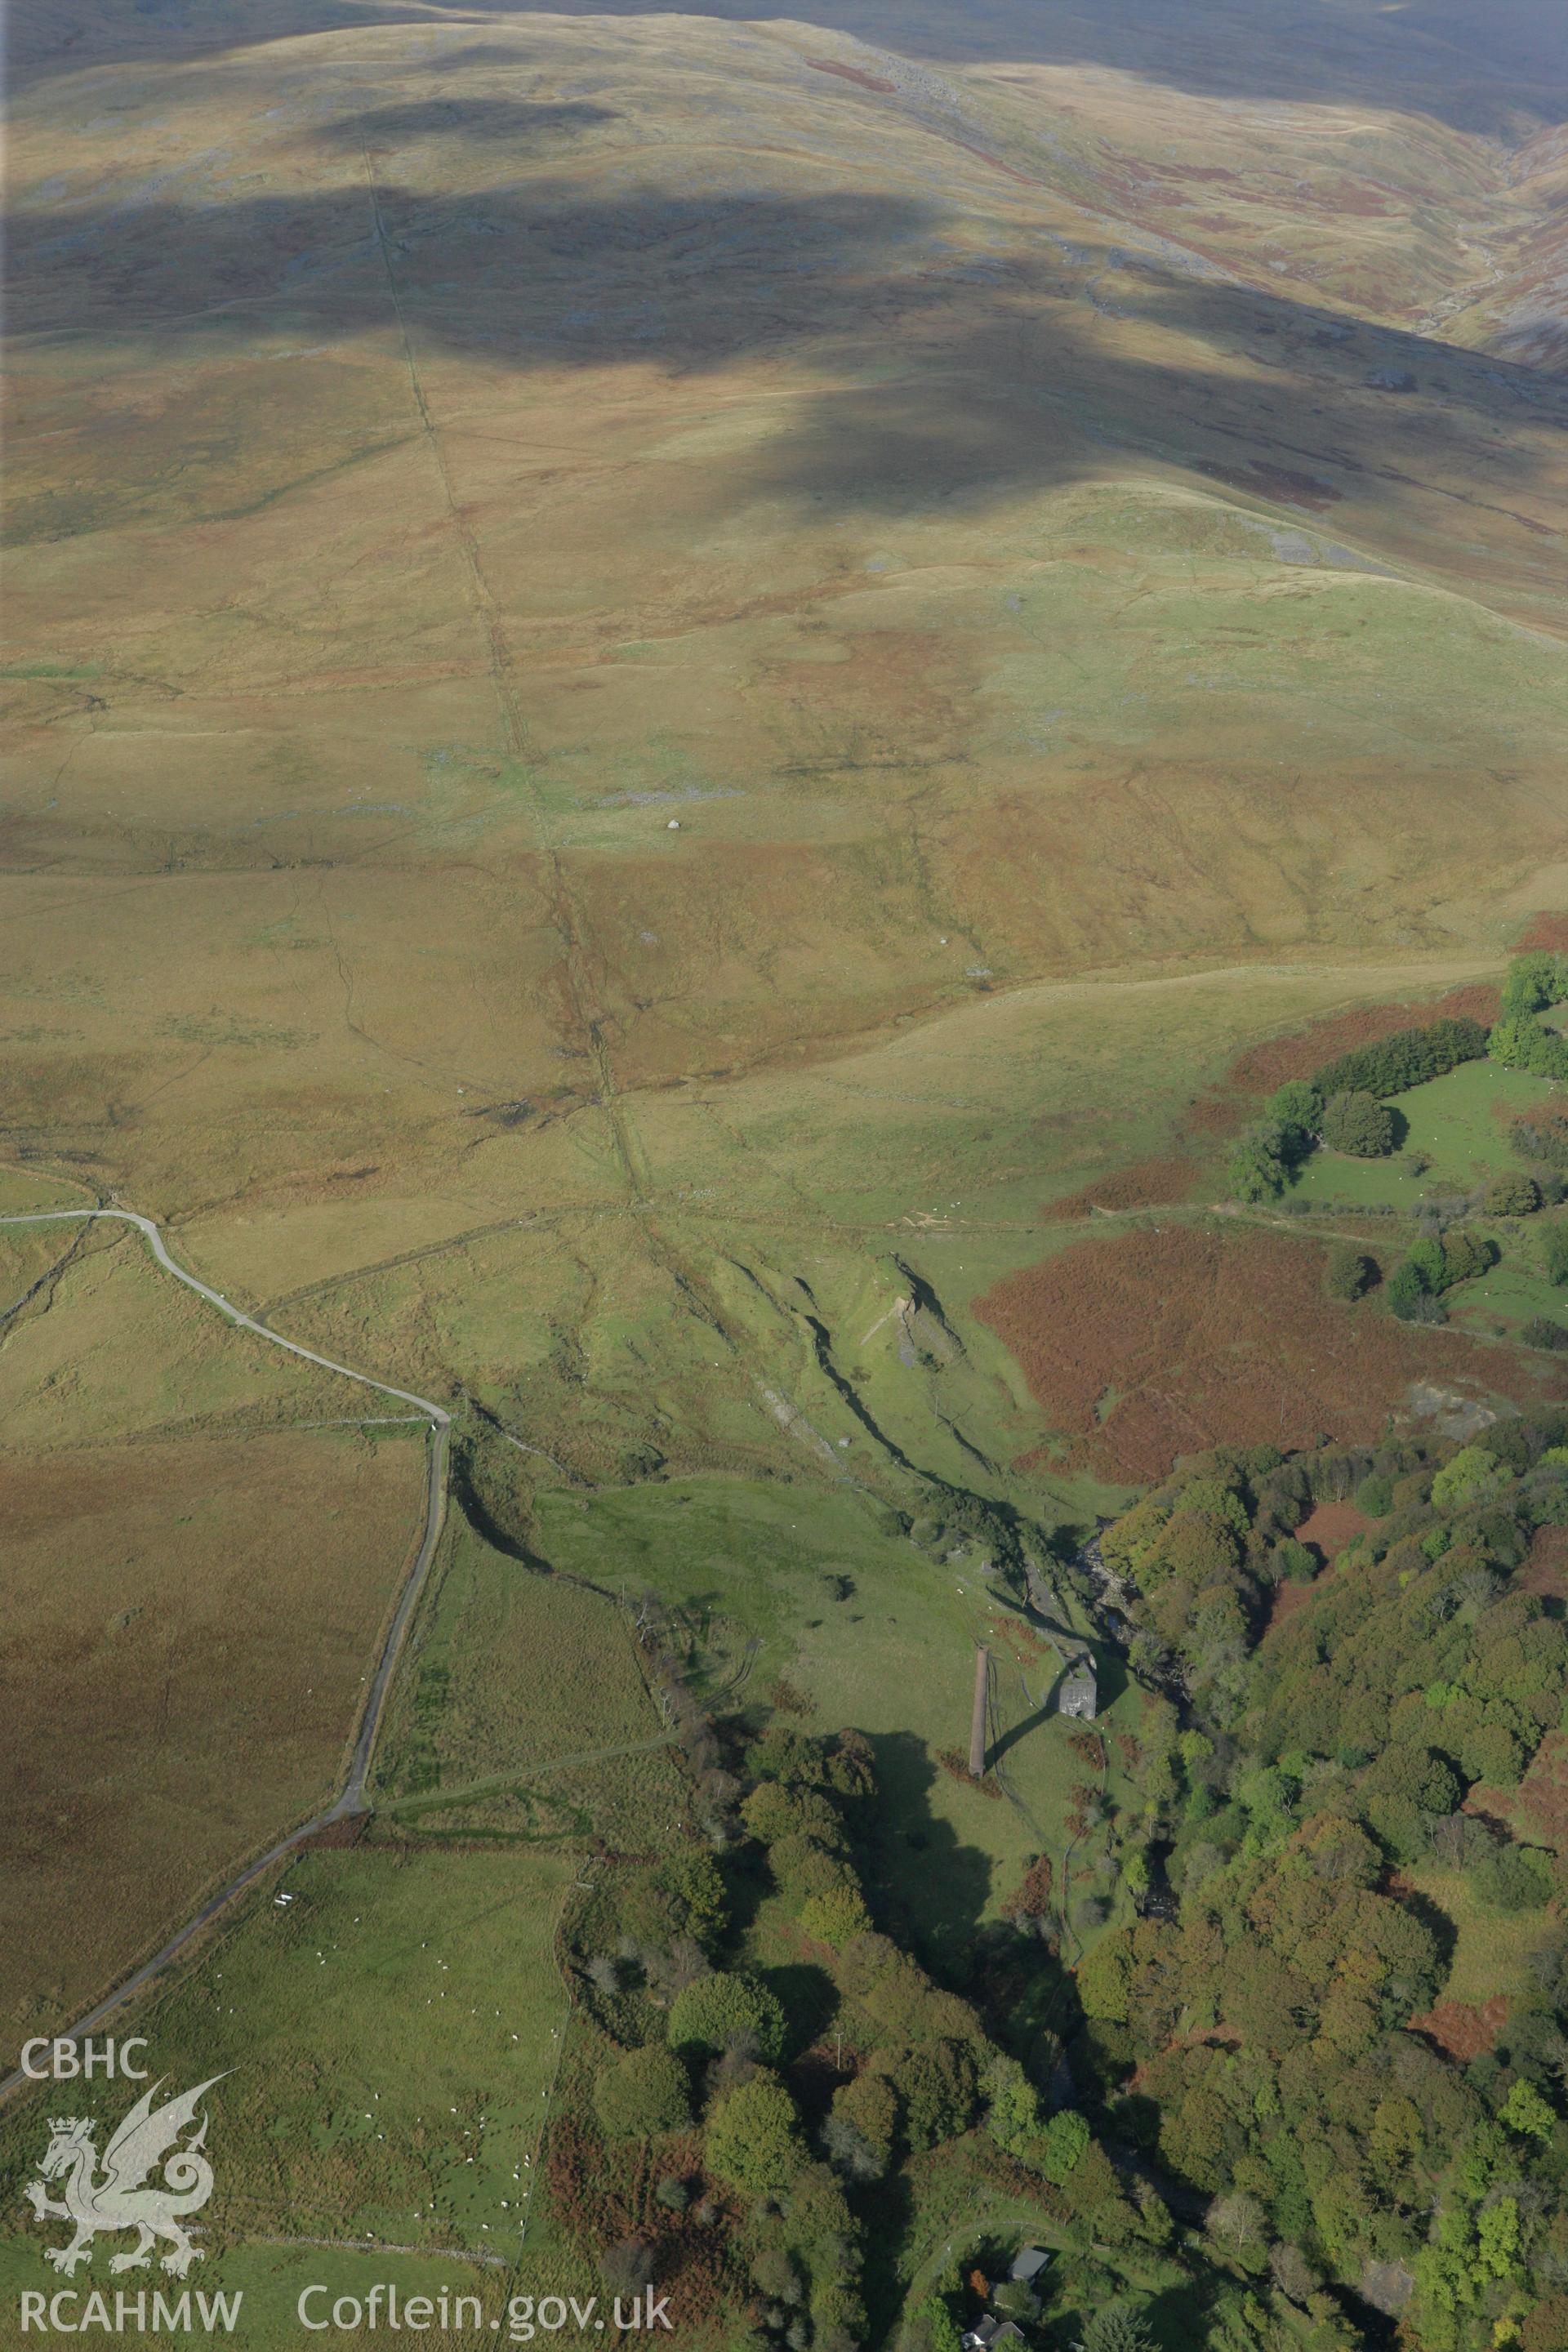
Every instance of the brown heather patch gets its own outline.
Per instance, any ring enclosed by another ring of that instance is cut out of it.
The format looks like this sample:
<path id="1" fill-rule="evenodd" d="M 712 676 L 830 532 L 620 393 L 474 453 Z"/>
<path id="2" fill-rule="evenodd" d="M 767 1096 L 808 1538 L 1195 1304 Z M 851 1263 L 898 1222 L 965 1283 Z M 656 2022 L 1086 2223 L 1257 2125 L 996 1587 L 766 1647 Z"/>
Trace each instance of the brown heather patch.
<path id="1" fill-rule="evenodd" d="M 1243 491 L 1321 511 L 1342 499 L 1343 493 L 1316 477 L 1258 460 L 1243 466 L 1231 466 L 1216 460 L 1199 460 L 1195 469 L 1209 478 Z"/>
<path id="2" fill-rule="evenodd" d="M 1447 1017 L 1471 1017 L 1489 1024 L 1499 1016 L 1499 992 L 1492 983 L 1469 983 L 1437 997 L 1362 1006 L 1313 1022 L 1304 1029 L 1251 1045 L 1235 1060 L 1217 1085 L 1193 1103 L 1181 1121 L 1184 1137 L 1194 1146 L 1227 1139 L 1259 1114 L 1264 1099 L 1289 1078 L 1310 1078 L 1321 1066 L 1343 1054 L 1406 1028 Z M 1163 1205 L 1183 1196 L 1169 1191 L 1160 1199 L 1112 1201 L 1110 1189 L 1119 1180 L 1112 1178 L 1073 1197 L 1110 1206 Z M 1176 1166 L 1178 1155 L 1135 1163 L 1127 1173 L 1137 1181 L 1139 1171 Z M 1067 1214 L 1068 1205 L 1062 1202 L 1046 1214 Z"/>
<path id="3" fill-rule="evenodd" d="M 1384 192 L 1366 184 L 1345 181 L 1324 191 L 1323 200 L 1330 212 L 1351 215 L 1372 217 L 1392 216 L 1400 209 Z"/>
<path id="4" fill-rule="evenodd" d="M 1320 1502 L 1296 1532 L 1299 1541 L 1318 1551 L 1324 1563 L 1331 1563 L 1346 1546 L 1368 1530 L 1372 1522 L 1349 1502 Z"/>
<path id="5" fill-rule="evenodd" d="M 1261 1112 L 1262 1103 L 1257 1094 L 1227 1078 L 1215 1089 L 1196 1098 L 1184 1116 L 1182 1125 L 1185 1134 L 1195 1141 L 1206 1141 L 1211 1145 L 1228 1140 Z"/>
<path id="6" fill-rule="evenodd" d="M 1477 1783 L 1472 1785 L 1462 1801 L 1459 1811 L 1468 1816 L 1489 1823 L 1496 1830 L 1510 1838 L 1515 1837 L 1517 1827 L 1512 1812 L 1520 1796 L 1518 1789 L 1501 1790 Z"/>
<path id="7" fill-rule="evenodd" d="M 977 1782 L 970 1773 L 966 1757 L 955 1748 L 947 1748 L 939 1752 L 937 1759 L 942 1770 L 952 1779 L 990 1799 L 1000 1800 L 1004 1792 L 990 1770 Z"/>
<path id="8" fill-rule="evenodd" d="M 1304 1603 L 1313 1589 L 1310 1583 L 1281 1580 L 1274 1588 L 1268 1616 L 1263 1628 L 1263 1639 L 1290 1618 Z"/>
<path id="9" fill-rule="evenodd" d="M 1536 1530 L 1528 1556 L 1513 1580 L 1518 1589 L 1543 1598 L 1568 1601 L 1568 1528 L 1543 1527 Z"/>
<path id="10" fill-rule="evenodd" d="M 1242 1228 L 1227 1233 L 1169 1226 L 1085 1240 L 993 1286 L 975 1309 L 1016 1357 L 1050 1425 L 1074 1441 L 1077 1459 L 1105 1475 L 1134 1484 L 1163 1477 L 1178 1455 L 1223 1444 L 1305 1445 L 1321 1431 L 1340 1443 L 1372 1443 L 1381 1434 L 1415 1380 L 1432 1381 L 1525 1399 L 1568 1394 L 1563 1373 L 1459 1334 L 1400 1325 L 1370 1306 L 1346 1310 L 1321 1294 L 1321 1246 L 1308 1238 Z"/>
<path id="11" fill-rule="evenodd" d="M 424 1459 L 416 1441 L 384 1443 L 298 1431 L 0 1455 L 0 1520 L 7 1528 L 5 1642 L 0 1654 L 0 1705 L 8 1735 L 6 1869 L 0 1888 L 0 2016 L 48 2032 L 155 1945 L 244 1857 L 316 1809 L 331 1791 L 363 1698 L 363 1675 L 420 1522 Z"/>
<path id="12" fill-rule="evenodd" d="M 1497 1019 L 1500 995 L 1492 983 L 1470 983 L 1439 998 L 1364 1006 L 1324 1018 L 1300 1032 L 1265 1042 L 1238 1056 L 1226 1076 L 1226 1091 L 1265 1097 L 1289 1079 L 1310 1077 L 1319 1067 L 1341 1055 L 1414 1025 L 1426 1025 L 1439 1018 L 1470 1017 L 1488 1024 Z"/>
<path id="13" fill-rule="evenodd" d="M 668 2295 L 670 2312 L 677 2324 L 690 2326 L 709 2317 L 740 2284 L 729 2245 L 729 2216 L 721 2204 L 723 2190 L 702 2176 L 700 2138 L 694 2134 L 651 2143 L 607 2143 L 578 2115 L 563 2112 L 551 2125 L 545 2170 L 553 2219 L 592 2255 L 636 2238 L 651 2248 L 655 2282 Z M 693 2187 L 693 2205 L 684 2213 L 673 2213 L 658 2202 L 655 2192 L 661 2178 L 682 2177 Z M 704 2196 L 719 2209 L 710 2224 L 696 2221 L 695 2206 Z"/>
<path id="14" fill-rule="evenodd" d="M 994 1612 L 988 1621 L 987 1633 L 992 1643 L 1005 1647 L 1011 1654 L 1022 1664 L 1028 1664 L 1041 1658 L 1055 1658 L 1056 1654 L 1051 1643 L 1026 1621 Z"/>
<path id="15" fill-rule="evenodd" d="M 1524 1837 L 1538 1839 L 1562 1852 L 1568 1848 L 1568 1735 L 1557 1730 L 1546 1735 L 1515 1795 L 1515 1820 Z"/>
<path id="16" fill-rule="evenodd" d="M 1061 2191 L 1005 2153 L 984 2131 L 955 2144 L 949 2144 L 910 2158 L 907 2169 L 917 2198 L 940 2186 L 944 2210 L 957 2210 L 947 2201 L 957 2192 L 970 2191 L 971 2206 L 978 2206 L 990 2189 L 999 2189 L 1008 2196 L 1026 2199 L 1036 2210 L 1060 2225 L 1072 2220 L 1071 2210 Z"/>
<path id="17" fill-rule="evenodd" d="M 1227 167 L 1170 163 L 1160 163 L 1145 161 L 1140 163 L 1140 170 L 1146 176 L 1193 183 L 1239 183 L 1239 174 Z"/>
<path id="18" fill-rule="evenodd" d="M 363 1842 L 370 1827 L 372 1816 L 368 1811 L 350 1815 L 327 1824 L 302 1841 L 300 1850 L 303 1852 L 339 1850 L 354 1847 Z"/>
<path id="19" fill-rule="evenodd" d="M 1317 1552 L 1322 1564 L 1330 1564 L 1347 1545 L 1367 1530 L 1372 1522 L 1348 1502 L 1327 1502 L 1318 1504 L 1296 1531 L 1298 1539 Z M 1312 1583 L 1281 1580 L 1273 1591 L 1268 1617 L 1264 1629 L 1265 1636 L 1289 1619 L 1306 1601 L 1312 1589 Z"/>
<path id="20" fill-rule="evenodd" d="M 1041 187 L 1047 184 L 1037 175 L 1031 174 L 1007 163 L 991 152 L 964 140 L 948 136 L 945 142 L 970 153 L 1009 178 L 1025 185 Z"/>
<path id="21" fill-rule="evenodd" d="M 1456 2061 L 1464 2063 L 1491 2049 L 1509 2014 L 1507 1997 L 1499 1993 L 1479 2007 L 1453 2000 L 1441 2001 L 1431 2010 L 1410 2020 L 1407 2030 L 1421 2033 Z"/>
<path id="22" fill-rule="evenodd" d="M 1020 1914 L 1035 1917 L 1043 1917 L 1049 1913 L 1053 1883 L 1053 1867 L 1050 1855 L 1043 1854 L 1037 1857 L 1027 1868 L 1017 1890 L 1004 1907 L 1006 1916 Z"/>
<path id="23" fill-rule="evenodd" d="M 1180 1150 L 1133 1163 L 1046 1205 L 1040 1210 L 1043 1222 L 1068 1222 L 1081 1219 L 1098 1209 L 1115 1211 L 1176 1204 L 1189 1198 L 1199 1171 L 1194 1161 Z"/>

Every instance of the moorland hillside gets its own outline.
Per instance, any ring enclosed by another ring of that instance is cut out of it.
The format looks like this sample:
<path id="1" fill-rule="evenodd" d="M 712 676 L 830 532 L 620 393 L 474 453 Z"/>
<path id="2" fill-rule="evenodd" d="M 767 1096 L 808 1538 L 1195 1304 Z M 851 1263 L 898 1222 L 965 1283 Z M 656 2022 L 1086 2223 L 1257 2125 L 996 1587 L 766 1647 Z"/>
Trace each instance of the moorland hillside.
<path id="1" fill-rule="evenodd" d="M 1568 58 L 1547 5 L 838 5 L 796 15 L 283 0 L 76 0 L 16 15 L 11 257 L 9 771 L 0 835 L 7 1212 L 113 1201 L 160 1220 L 181 1263 L 328 1365 L 305 1370 L 159 1269 L 133 1228 L 5 1228 L 5 1479 L 29 1501 L 28 1613 L 14 1657 L 37 1736 L 27 1881 L 113 1919 L 109 1860 L 159 1841 L 166 1789 L 194 1790 L 204 1829 L 119 1937 L 16 1987 L 16 2023 L 52 2022 L 184 1915 L 209 1878 L 326 1800 L 384 1614 L 421 1534 L 415 1447 L 333 1366 L 451 1412 L 454 1504 L 374 1795 L 416 1809 L 458 1779 L 498 1840 L 625 1839 L 609 1799 L 516 1792 L 539 1748 L 538 1655 L 596 1708 L 620 1601 L 657 1587 L 734 1689 L 791 1691 L 879 1739 L 904 1822 L 963 1853 L 931 1965 L 962 1946 L 1063 1819 L 1065 1750 L 1044 1742 L 1020 1664 L 1005 1805 L 942 1769 L 997 1567 L 1024 1577 L 1199 1442 L 1421 1439 L 1555 1397 L 1562 1358 L 1514 1339 L 1561 1307 L 1528 1234 L 1444 1325 L 1324 1296 L 1325 1244 L 1418 1245 L 1420 1174 L 1292 1167 L 1293 1202 L 1226 1192 L 1226 1150 L 1279 1087 L 1441 1005 L 1484 1025 L 1514 946 L 1552 947 L 1568 866 L 1561 266 Z M 1409 1118 L 1461 1191 L 1481 1182 L 1534 1078 L 1482 1062 Z M 158 1687 L 165 1715 L 142 1707 L 110 1809 L 80 1693 Z M 619 1761 L 662 1734 L 628 1654 L 625 1699 L 581 1746 Z M 190 1612 L 242 1584 L 244 1656 Z M 601 1616 L 536 1639 L 530 1612 L 560 1607 L 574 1576 Z"/>
<path id="2" fill-rule="evenodd" d="M 1167 960 L 1490 954 L 1555 887 L 1564 860 L 1560 495 L 1549 226 L 1563 164 L 1548 17 L 1515 9 L 1499 37 L 1465 10 L 1188 9 L 1180 43 L 1153 12 L 830 10 L 826 20 L 499 8 L 474 21 L 258 8 L 49 13 L 17 110 L 11 498 L 21 627 L 7 676 L 16 759 L 5 844 L 22 1125 L 102 1153 L 105 1171 L 186 1205 L 357 1150 L 431 1165 L 471 1140 L 474 1098 L 561 1103 L 821 1052 L 1008 984 Z"/>

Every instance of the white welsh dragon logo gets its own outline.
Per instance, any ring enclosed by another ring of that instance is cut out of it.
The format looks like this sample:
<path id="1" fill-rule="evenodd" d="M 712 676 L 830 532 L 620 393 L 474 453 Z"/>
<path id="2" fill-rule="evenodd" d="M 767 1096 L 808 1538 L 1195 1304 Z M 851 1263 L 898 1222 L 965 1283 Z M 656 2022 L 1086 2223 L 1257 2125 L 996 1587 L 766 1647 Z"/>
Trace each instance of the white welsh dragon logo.
<path id="1" fill-rule="evenodd" d="M 155 2240 L 169 2240 L 171 2251 L 160 2258 L 162 2270 L 182 2278 L 202 2255 L 184 2223 L 206 2204 L 214 2186 L 214 2171 L 204 2154 L 207 2117 L 184 2147 L 175 2146 L 182 2132 L 195 2120 L 199 2102 L 221 2075 L 154 2109 L 152 2102 L 162 2083 L 154 2083 L 125 2116 L 105 2148 L 100 2173 L 92 2121 L 76 2116 L 50 2119 L 48 2142 L 37 2179 L 25 2189 L 37 2219 L 69 2221 L 76 2231 L 69 2245 L 47 2250 L 46 2260 L 68 2277 L 91 2257 L 95 2234 L 135 2230 L 139 2234 L 136 2247 L 110 2257 L 110 2271 L 121 2273 L 146 2263 Z M 65 2178 L 62 2200 L 51 2200 L 45 2184 Z M 146 2186 L 147 2176 L 163 2160 L 163 2186 Z"/>

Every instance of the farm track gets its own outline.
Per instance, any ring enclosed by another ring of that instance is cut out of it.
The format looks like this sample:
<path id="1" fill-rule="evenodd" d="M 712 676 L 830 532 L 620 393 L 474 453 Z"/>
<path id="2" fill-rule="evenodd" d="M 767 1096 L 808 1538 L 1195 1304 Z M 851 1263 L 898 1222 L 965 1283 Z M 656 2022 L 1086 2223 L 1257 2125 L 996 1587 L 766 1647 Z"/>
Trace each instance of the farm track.
<path id="1" fill-rule="evenodd" d="M 363 1711 L 343 1789 L 333 1803 L 274 1843 L 220 1887 L 167 1942 L 58 2039 L 73 2040 L 91 2032 L 126 2000 L 158 1978 L 232 1902 L 259 1881 L 267 1871 L 323 1830 L 364 1811 L 363 1794 L 387 1698 L 407 1628 L 427 1577 L 445 1517 L 451 1418 L 445 1407 L 321 1355 L 268 1328 L 178 1264 L 170 1255 L 155 1221 L 126 1209 L 92 1207 L 0 1216 L 0 1225 L 10 1226 L 109 1219 L 129 1223 L 142 1234 L 160 1266 L 221 1312 L 232 1324 L 300 1359 L 413 1407 L 430 1425 L 425 1512 L 420 1540 L 399 1591 Z M 2 2101 L 32 2079 L 16 2070 L 0 2081 Z"/>

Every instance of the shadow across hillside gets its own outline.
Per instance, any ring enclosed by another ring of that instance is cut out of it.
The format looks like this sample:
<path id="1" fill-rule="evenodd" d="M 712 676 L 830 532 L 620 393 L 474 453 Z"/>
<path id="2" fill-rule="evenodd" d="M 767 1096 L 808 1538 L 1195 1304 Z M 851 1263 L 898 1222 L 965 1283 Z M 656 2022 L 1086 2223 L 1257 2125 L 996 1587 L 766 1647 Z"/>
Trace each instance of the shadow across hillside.
<path id="1" fill-rule="evenodd" d="M 342 338 L 406 331 L 416 362 L 451 352 L 477 357 L 491 371 L 637 366 L 680 378 L 744 362 L 814 371 L 745 471 L 745 495 L 803 497 L 834 507 L 927 512 L 952 499 L 984 504 L 1102 470 L 1108 446 L 1183 467 L 1246 495 L 1321 517 L 1373 488 L 1380 521 L 1417 496 L 1512 517 L 1526 562 L 1543 526 L 1511 509 L 1539 463 L 1529 442 L 1499 429 L 1526 403 L 1541 414 L 1568 407 L 1568 396 L 1530 370 L 1115 249 L 1087 249 L 1046 234 L 993 263 L 951 241 L 956 213 L 937 200 L 883 194 L 637 190 L 586 199 L 576 184 L 540 178 L 448 198 L 390 184 L 273 195 L 203 206 L 161 202 L 36 211 L 16 220 L 11 331 L 155 339 L 161 363 L 244 356 L 265 332 Z M 1123 320 L 1162 330 L 1141 342 Z"/>
<path id="2" fill-rule="evenodd" d="M 1111 69 L 1195 96 L 1311 104 L 1358 103 L 1424 112 L 1459 130 L 1488 136 L 1568 120 L 1568 37 L 1558 0 L 1514 0 L 1503 10 L 1484 0 L 1404 0 L 1398 8 L 1350 11 L 1323 0 L 976 0 L 958 8 L 946 0 L 812 0 L 800 11 L 784 0 L 693 0 L 682 13 L 729 22 L 783 20 L 816 26 L 914 59 L 956 66 L 1016 64 Z M 518 19 L 535 13 L 639 16 L 666 13 L 661 0 L 506 0 L 505 14 Z"/>
<path id="3" fill-rule="evenodd" d="M 1304 104 L 1355 104 L 1421 112 L 1468 132 L 1503 137 L 1568 119 L 1568 37 L 1559 0 L 1403 0 L 1398 7 L 1351 10 L 1318 0 L 689 0 L 680 14 L 735 24 L 777 21 L 818 27 L 912 59 L 950 66 L 1013 64 L 1111 69 L 1192 95 Z M 33 0 L 13 18 L 13 88 L 87 64 L 161 54 L 194 55 L 343 29 L 502 26 L 539 16 L 598 18 L 668 16 L 668 0 L 499 0 L 483 14 L 411 0 L 105 0 L 64 10 L 56 0 Z M 505 42 L 495 41 L 482 46 L 489 62 L 507 61 Z"/>
<path id="4" fill-rule="evenodd" d="M 506 98 L 466 97 L 459 99 L 433 98 L 382 107 L 346 116 L 315 133 L 321 143 L 342 149 L 369 148 L 373 152 L 405 146 L 416 141 L 444 138 L 499 142 L 525 159 L 592 128 L 623 119 L 617 110 L 585 101 L 534 102 Z"/>
<path id="5" fill-rule="evenodd" d="M 910 1731 L 871 1734 L 878 1793 L 872 1832 L 868 1842 L 868 1882 L 874 1914 L 897 1941 L 911 1946 L 940 1976 L 955 1955 L 965 1953 L 980 1923 L 990 1891 L 993 1863 L 983 1849 L 962 1843 L 950 1822 L 936 1812 L 930 1801 L 941 1770 L 925 1740 Z"/>

